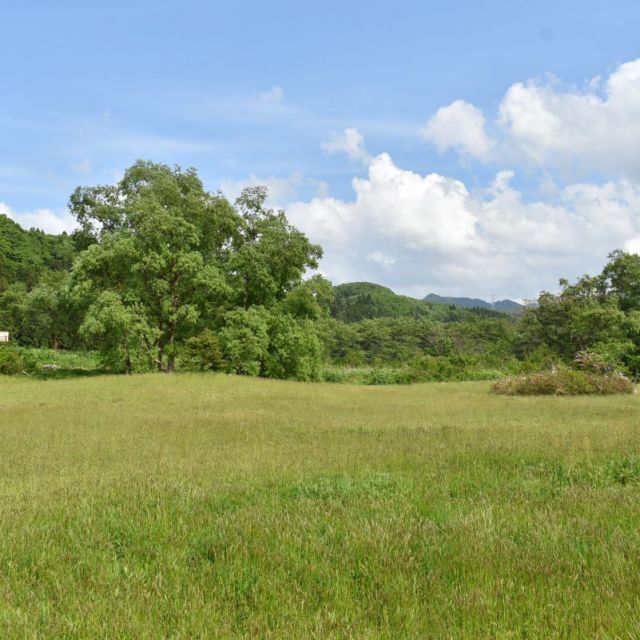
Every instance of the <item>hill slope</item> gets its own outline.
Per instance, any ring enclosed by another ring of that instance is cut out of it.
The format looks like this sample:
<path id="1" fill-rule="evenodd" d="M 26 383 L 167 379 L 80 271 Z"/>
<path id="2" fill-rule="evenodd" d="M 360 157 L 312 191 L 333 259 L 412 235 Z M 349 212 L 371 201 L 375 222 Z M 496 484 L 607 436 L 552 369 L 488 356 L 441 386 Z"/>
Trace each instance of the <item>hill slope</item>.
<path id="1" fill-rule="evenodd" d="M 451 312 L 440 305 L 433 305 L 423 301 L 394 293 L 391 289 L 377 284 L 366 282 L 355 282 L 339 285 L 334 288 L 335 299 L 332 309 L 332 316 L 340 320 L 351 322 L 380 317 L 400 317 L 404 316 L 418 318 L 445 319 Z"/>
<path id="2" fill-rule="evenodd" d="M 71 267 L 74 251 L 72 240 L 67 234 L 57 235 L 49 235 L 36 229 L 25 230 L 5 215 L 0 214 L 0 292 L 12 282 L 22 282 L 28 285 L 32 285 L 36 283 L 44 271 L 53 270 L 67 270 Z"/>

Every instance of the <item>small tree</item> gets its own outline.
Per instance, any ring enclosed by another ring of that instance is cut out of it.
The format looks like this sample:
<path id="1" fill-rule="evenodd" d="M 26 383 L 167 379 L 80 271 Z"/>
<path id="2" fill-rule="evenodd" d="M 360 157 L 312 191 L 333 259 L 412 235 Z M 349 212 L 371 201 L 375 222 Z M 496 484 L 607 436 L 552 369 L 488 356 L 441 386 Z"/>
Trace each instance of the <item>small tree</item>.
<path id="1" fill-rule="evenodd" d="M 215 333 L 209 329 L 206 329 L 199 334 L 188 339 L 185 345 L 185 352 L 190 364 L 202 370 L 208 370 L 217 371 L 222 369 L 224 363 L 218 339 Z"/>
<path id="2" fill-rule="evenodd" d="M 144 315 L 134 303 L 129 302 L 125 304 L 119 295 L 109 290 L 99 295 L 95 302 L 89 308 L 80 329 L 80 335 L 85 339 L 94 342 L 97 346 L 103 366 L 113 370 L 129 373 L 150 368 L 154 364 L 153 359 L 155 352 L 154 345 L 157 332 L 146 323 Z"/>

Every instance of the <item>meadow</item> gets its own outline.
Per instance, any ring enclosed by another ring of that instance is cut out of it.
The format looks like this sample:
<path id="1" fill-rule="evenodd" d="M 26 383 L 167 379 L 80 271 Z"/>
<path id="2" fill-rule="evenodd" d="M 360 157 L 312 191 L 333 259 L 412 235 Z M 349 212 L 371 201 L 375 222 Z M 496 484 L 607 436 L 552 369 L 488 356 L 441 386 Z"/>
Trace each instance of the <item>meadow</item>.
<path id="1" fill-rule="evenodd" d="M 504 397 L 492 395 L 487 382 L 437 383 L 402 386 L 310 384 L 211 374 L 149 374 L 50 380 L 0 378 L 0 636 L 4 638 L 640 638 L 640 408 L 638 395 L 609 397 Z"/>

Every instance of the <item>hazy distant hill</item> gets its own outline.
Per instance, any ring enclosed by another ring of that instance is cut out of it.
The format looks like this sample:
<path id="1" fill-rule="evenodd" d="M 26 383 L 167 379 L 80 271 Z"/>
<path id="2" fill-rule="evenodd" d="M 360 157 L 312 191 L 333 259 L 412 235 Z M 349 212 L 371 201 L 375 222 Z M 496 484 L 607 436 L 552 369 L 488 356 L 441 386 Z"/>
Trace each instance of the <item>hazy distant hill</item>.
<path id="1" fill-rule="evenodd" d="M 473 308 L 492 309 L 507 313 L 516 313 L 522 310 L 523 306 L 516 302 L 508 299 L 496 301 L 493 306 L 488 302 L 481 299 L 462 297 L 448 297 L 440 296 L 432 293 L 423 298 L 423 301 L 431 303 L 451 305 L 462 308 Z"/>

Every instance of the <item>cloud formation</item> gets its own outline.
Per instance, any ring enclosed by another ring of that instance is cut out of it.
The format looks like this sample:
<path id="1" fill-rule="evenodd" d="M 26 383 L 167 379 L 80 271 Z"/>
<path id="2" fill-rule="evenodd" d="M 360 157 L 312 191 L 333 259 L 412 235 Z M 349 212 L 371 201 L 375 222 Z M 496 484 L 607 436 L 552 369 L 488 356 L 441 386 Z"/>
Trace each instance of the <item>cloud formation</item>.
<path id="1" fill-rule="evenodd" d="M 371 159 L 367 177 L 352 179 L 354 197 L 350 200 L 319 196 L 308 202 L 294 202 L 287 211 L 293 223 L 326 248 L 321 270 L 334 281 L 363 280 L 383 282 L 405 293 L 423 295 L 429 292 L 526 297 L 534 297 L 541 289 L 555 289 L 559 276 L 575 277 L 585 272 L 599 270 L 611 250 L 624 247 L 631 249 L 640 244 L 640 185 L 623 179 L 594 184 L 577 182 L 559 188 L 553 203 L 530 199 L 512 186 L 513 171 L 500 171 L 485 189 L 472 191 L 460 180 L 434 173 L 423 175 L 398 167 L 389 155 L 383 153 Z"/>
<path id="2" fill-rule="evenodd" d="M 422 137 L 435 145 L 441 152 L 451 149 L 484 162 L 491 161 L 499 163 L 560 171 L 564 175 L 585 176 L 595 172 L 608 177 L 620 176 L 640 178 L 640 155 L 636 152 L 640 145 L 640 59 L 619 65 L 604 81 L 596 77 L 583 88 L 564 87 L 556 80 L 517 82 L 507 89 L 488 127 L 481 109 L 460 99 L 438 110 L 421 131 Z"/>
<path id="3" fill-rule="evenodd" d="M 269 90 L 262 92 L 259 96 L 259 100 L 266 103 L 278 103 L 282 101 L 284 97 L 283 89 L 279 86 L 272 86 Z"/>
<path id="4" fill-rule="evenodd" d="M 355 128 L 346 128 L 342 133 L 333 135 L 328 141 L 323 142 L 321 146 L 324 151 L 331 155 L 339 153 L 344 153 L 352 162 L 361 162 L 366 164 L 370 161 L 371 157 L 364 144 L 364 139 L 361 133 Z"/>
<path id="5" fill-rule="evenodd" d="M 485 119 L 480 109 L 463 100 L 457 100 L 449 105 L 441 108 L 436 113 L 420 131 L 421 136 L 426 140 L 434 143 L 441 153 L 450 148 L 454 148 L 462 154 L 482 159 L 489 159 L 493 150 L 494 143 L 485 131 Z"/>

